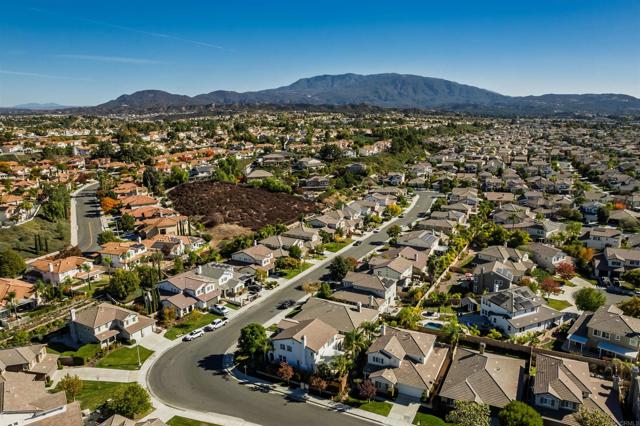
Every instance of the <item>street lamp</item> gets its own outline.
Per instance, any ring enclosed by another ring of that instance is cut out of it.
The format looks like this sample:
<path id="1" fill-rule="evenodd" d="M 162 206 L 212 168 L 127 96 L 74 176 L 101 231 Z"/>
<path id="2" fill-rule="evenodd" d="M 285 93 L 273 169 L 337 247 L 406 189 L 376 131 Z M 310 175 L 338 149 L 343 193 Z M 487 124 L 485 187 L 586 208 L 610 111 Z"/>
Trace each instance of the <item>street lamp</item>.
<path id="1" fill-rule="evenodd" d="M 138 367 L 139 369 L 141 366 L 141 362 L 140 358 L 139 347 L 141 345 L 137 345 L 136 347 L 137 351 Z"/>

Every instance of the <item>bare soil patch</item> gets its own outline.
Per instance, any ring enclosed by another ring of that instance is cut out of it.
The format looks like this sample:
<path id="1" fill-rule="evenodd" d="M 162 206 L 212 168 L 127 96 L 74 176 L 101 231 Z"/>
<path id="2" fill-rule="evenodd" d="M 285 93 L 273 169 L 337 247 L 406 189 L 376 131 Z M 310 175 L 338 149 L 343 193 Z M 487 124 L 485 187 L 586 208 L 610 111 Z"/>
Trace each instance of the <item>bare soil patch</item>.
<path id="1" fill-rule="evenodd" d="M 220 182 L 202 181 L 182 185 L 168 194 L 176 210 L 185 215 L 193 217 L 200 221 L 208 228 L 215 228 L 222 224 L 232 224 L 255 231 L 269 224 L 290 223 L 298 219 L 301 214 L 306 214 L 316 211 L 316 204 L 293 195 L 282 193 L 273 193 L 262 189 Z"/>

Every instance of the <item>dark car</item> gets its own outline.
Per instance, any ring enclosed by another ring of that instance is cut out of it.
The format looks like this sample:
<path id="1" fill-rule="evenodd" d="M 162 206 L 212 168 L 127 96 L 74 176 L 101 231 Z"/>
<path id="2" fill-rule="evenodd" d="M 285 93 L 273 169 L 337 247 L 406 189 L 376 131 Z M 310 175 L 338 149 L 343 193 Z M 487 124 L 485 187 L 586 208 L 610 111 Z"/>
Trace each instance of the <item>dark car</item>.
<path id="1" fill-rule="evenodd" d="M 277 305 L 277 308 L 281 310 L 289 308 L 294 305 L 295 305 L 295 301 L 289 299 L 282 302 Z"/>
<path id="2" fill-rule="evenodd" d="M 255 284 L 251 284 L 253 285 L 249 285 L 247 288 L 250 293 L 260 293 L 262 290 L 263 289 L 261 285 Z"/>
<path id="3" fill-rule="evenodd" d="M 362 244 L 362 241 L 356 241 L 354 244 L 354 246 L 358 246 Z"/>

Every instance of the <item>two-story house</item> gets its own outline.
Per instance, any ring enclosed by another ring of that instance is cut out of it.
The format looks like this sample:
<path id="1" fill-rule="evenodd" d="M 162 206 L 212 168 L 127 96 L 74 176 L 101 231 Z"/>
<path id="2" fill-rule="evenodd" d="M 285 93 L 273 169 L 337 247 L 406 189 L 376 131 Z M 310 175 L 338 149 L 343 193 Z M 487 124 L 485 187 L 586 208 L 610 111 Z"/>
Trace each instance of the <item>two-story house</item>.
<path id="1" fill-rule="evenodd" d="M 539 243 L 530 243 L 525 246 L 525 250 L 530 253 L 531 258 L 535 261 L 537 265 L 546 270 L 553 273 L 558 264 L 568 261 L 568 255 L 563 251 L 550 245 Z"/>
<path id="2" fill-rule="evenodd" d="M 47 258 L 34 261 L 31 265 L 32 269 L 40 273 L 44 281 L 54 284 L 58 284 L 78 278 L 88 276 L 92 279 L 98 279 L 104 271 L 100 268 L 95 267 L 91 260 L 80 256 L 70 256 L 62 259 L 51 259 Z"/>
<path id="3" fill-rule="evenodd" d="M 494 262 L 484 263 L 479 265 L 474 269 L 473 276 L 472 291 L 477 294 L 481 294 L 485 292 L 495 292 L 509 288 L 514 280 L 514 275 L 508 266 L 501 262 L 497 261 L 492 261 Z"/>
<path id="4" fill-rule="evenodd" d="M 619 248 L 621 247 L 623 236 L 621 231 L 616 228 L 608 227 L 595 227 L 587 229 L 582 239 L 583 239 L 585 246 L 597 250 L 603 250 L 608 247 Z"/>
<path id="5" fill-rule="evenodd" d="M 481 314 L 491 326 L 502 331 L 502 333 L 511 337 L 525 333 L 543 331 L 565 321 L 566 315 L 543 304 L 542 299 L 537 296 L 526 286 L 507 289 L 482 296 L 481 301 Z"/>
<path id="6" fill-rule="evenodd" d="M 336 356 L 342 353 L 339 349 L 341 345 L 342 339 L 337 330 L 318 319 L 281 322 L 280 325 L 287 328 L 281 329 L 271 338 L 273 349 L 270 355 L 271 362 L 286 362 L 296 369 L 313 372 L 319 363 L 328 363 Z"/>
<path id="7" fill-rule="evenodd" d="M 382 261 L 370 263 L 373 274 L 379 277 L 394 280 L 399 284 L 406 286 L 410 284 L 413 273 L 413 263 L 401 256 L 393 258 Z"/>
<path id="8" fill-rule="evenodd" d="M 134 242 L 128 241 L 126 242 L 109 242 L 102 245 L 99 252 L 103 261 L 113 268 L 118 269 L 130 269 L 141 262 L 149 253 L 146 246 L 140 242 Z"/>
<path id="9" fill-rule="evenodd" d="M 71 339 L 80 344 L 99 343 L 102 348 L 108 346 L 117 340 L 138 340 L 153 333 L 155 320 L 130 310 L 106 303 L 102 303 L 77 311 L 71 308 L 69 328 Z"/>
<path id="10" fill-rule="evenodd" d="M 11 372 L 16 373 L 20 372 L 32 375 L 27 377 L 31 380 L 36 379 L 44 379 L 51 376 L 57 369 L 57 363 L 59 356 L 56 354 L 49 354 L 46 349 L 46 345 L 31 345 L 27 346 L 0 350 L 0 377 L 5 372 Z"/>
<path id="11" fill-rule="evenodd" d="M 229 270 L 218 270 L 218 277 L 213 277 L 203 274 L 203 267 L 199 266 L 194 270 L 186 271 L 161 281 L 157 285 L 161 293 L 162 305 L 170 307 L 174 309 L 178 318 L 182 317 L 196 309 L 200 309 L 205 310 L 218 303 L 221 293 L 221 286 L 233 278 L 233 272 Z"/>
<path id="12" fill-rule="evenodd" d="M 597 276 L 613 278 L 618 277 L 628 270 L 640 268 L 640 250 L 606 247 L 602 253 L 594 258 L 594 270 Z"/>
<path id="13" fill-rule="evenodd" d="M 535 374 L 532 391 L 535 409 L 544 417 L 545 423 L 578 426 L 579 424 L 574 416 L 582 407 L 594 410 L 607 417 L 616 425 L 621 424 L 622 416 L 618 393 L 612 382 L 604 379 L 592 376 L 587 362 L 541 354 L 537 354 L 535 358 Z"/>
<path id="14" fill-rule="evenodd" d="M 380 312 L 385 312 L 391 307 L 395 305 L 396 289 L 396 281 L 391 279 L 386 278 L 371 274 L 356 272 L 348 272 L 342 282 L 343 285 L 342 292 L 351 292 L 379 299 L 383 302 L 377 307 Z M 335 299 L 349 303 L 352 301 L 343 299 Z M 362 305 L 372 308 L 375 306 L 369 306 L 363 303 Z M 340 296 L 334 293 L 334 298 Z"/>
<path id="15" fill-rule="evenodd" d="M 395 328 L 382 325 L 381 334 L 372 344 L 367 351 L 367 363 L 365 367 L 365 372 L 373 383 L 378 391 L 386 394 L 393 390 L 394 394 L 404 395 L 415 398 L 430 397 L 443 373 L 443 369 L 449 348 L 436 343 L 436 336 L 429 334 Z"/>
<path id="16" fill-rule="evenodd" d="M 604 305 L 594 312 L 584 311 L 568 331 L 568 337 L 564 347 L 568 350 L 597 354 L 602 357 L 619 358 L 633 362 L 637 361 L 640 348 L 640 319 L 625 315 L 620 308 L 614 305 Z"/>

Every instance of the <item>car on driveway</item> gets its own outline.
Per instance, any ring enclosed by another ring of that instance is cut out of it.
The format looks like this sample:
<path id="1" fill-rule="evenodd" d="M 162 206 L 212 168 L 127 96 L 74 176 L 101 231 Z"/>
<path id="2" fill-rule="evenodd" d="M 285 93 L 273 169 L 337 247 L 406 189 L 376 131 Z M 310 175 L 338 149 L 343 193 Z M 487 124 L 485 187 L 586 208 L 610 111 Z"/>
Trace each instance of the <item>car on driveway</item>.
<path id="1" fill-rule="evenodd" d="M 212 312 L 213 312 L 220 315 L 227 316 L 230 312 L 229 308 L 226 307 L 226 306 L 218 304 L 216 304 L 211 308 Z"/>
<path id="2" fill-rule="evenodd" d="M 290 299 L 289 299 L 282 302 L 277 305 L 277 309 L 283 310 L 292 307 L 294 304 L 295 306 L 295 301 Z"/>
<path id="3" fill-rule="evenodd" d="M 354 246 L 358 246 L 362 244 L 362 241 L 356 241 L 354 244 Z"/>
<path id="4" fill-rule="evenodd" d="M 183 341 L 191 341 L 204 335 L 204 333 L 203 329 L 197 329 L 192 331 L 185 336 L 184 335 Z"/>
<path id="5" fill-rule="evenodd" d="M 206 326 L 205 325 L 204 331 L 210 332 L 211 331 L 215 330 L 224 326 L 228 324 L 228 319 L 226 318 L 215 318 L 211 323 Z"/>

